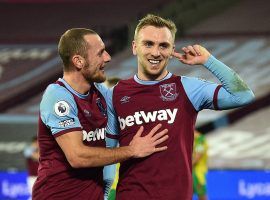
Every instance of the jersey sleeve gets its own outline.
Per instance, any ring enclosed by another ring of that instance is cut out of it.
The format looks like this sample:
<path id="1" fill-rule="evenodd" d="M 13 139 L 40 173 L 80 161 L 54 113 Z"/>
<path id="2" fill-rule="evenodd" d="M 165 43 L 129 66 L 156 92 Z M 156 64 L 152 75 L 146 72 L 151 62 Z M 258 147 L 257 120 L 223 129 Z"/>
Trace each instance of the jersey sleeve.
<path id="1" fill-rule="evenodd" d="M 204 109 L 210 109 L 221 110 L 235 108 L 240 107 L 246 105 L 250 103 L 254 100 L 254 95 L 252 91 L 245 82 L 241 79 L 239 75 L 223 63 L 211 55 L 207 62 L 203 66 L 215 75 L 219 80 L 221 84 L 217 84 L 212 82 L 201 80 L 196 78 L 184 77 L 180 77 L 185 91 L 189 99 L 197 111 Z"/>
<path id="2" fill-rule="evenodd" d="M 221 85 L 216 93 L 215 97 L 217 100 L 215 105 L 215 109 L 219 110 L 235 108 L 243 106 L 248 104 L 252 102 L 255 98 L 254 94 L 253 92 L 240 76 L 233 70 L 229 67 L 211 55 L 207 61 L 203 66 L 207 69 L 220 81 Z"/>
<path id="3" fill-rule="evenodd" d="M 113 88 L 112 88 L 108 90 L 106 98 L 107 108 L 108 121 L 106 129 L 106 143 L 107 147 L 116 147 L 118 144 L 118 137 L 119 129 L 116 112 L 115 111 L 113 105 L 112 97 L 113 95 Z"/>
<path id="4" fill-rule="evenodd" d="M 219 85 L 215 83 L 196 78 L 192 77 L 189 77 L 181 76 L 181 80 L 185 91 L 190 101 L 196 110 L 197 111 L 199 111 L 203 109 L 214 109 L 214 97 L 215 93 L 217 90 Z"/>
<path id="5" fill-rule="evenodd" d="M 70 131 L 82 130 L 82 128 L 78 118 L 78 111 L 76 103 L 71 93 L 65 88 L 57 84 L 50 84 L 43 95 L 40 106 L 40 113 L 41 119 L 46 126 L 50 129 L 53 136 L 55 137 Z"/>

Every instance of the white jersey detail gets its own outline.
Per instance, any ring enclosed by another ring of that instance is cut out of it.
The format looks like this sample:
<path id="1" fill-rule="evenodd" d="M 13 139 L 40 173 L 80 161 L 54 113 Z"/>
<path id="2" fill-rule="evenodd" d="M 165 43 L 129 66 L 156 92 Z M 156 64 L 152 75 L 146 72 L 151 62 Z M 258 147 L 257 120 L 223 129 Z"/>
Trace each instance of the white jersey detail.
<path id="1" fill-rule="evenodd" d="M 175 121 L 175 119 L 178 109 L 176 108 L 172 110 L 171 109 L 161 110 L 150 112 L 139 111 L 134 113 L 134 115 L 129 115 L 125 118 L 118 117 L 119 125 L 120 123 L 120 128 L 121 130 L 125 129 L 126 125 L 128 127 L 135 125 L 133 124 L 140 125 L 144 123 L 155 122 L 156 120 L 161 121 L 169 121 L 166 123 L 171 124 Z"/>
<path id="2" fill-rule="evenodd" d="M 88 131 L 83 130 L 83 141 L 85 141 L 85 140 L 89 142 L 92 141 L 100 140 L 104 140 L 105 138 L 105 128 L 98 129 L 98 127 L 95 131 L 91 131 L 87 132 Z"/>

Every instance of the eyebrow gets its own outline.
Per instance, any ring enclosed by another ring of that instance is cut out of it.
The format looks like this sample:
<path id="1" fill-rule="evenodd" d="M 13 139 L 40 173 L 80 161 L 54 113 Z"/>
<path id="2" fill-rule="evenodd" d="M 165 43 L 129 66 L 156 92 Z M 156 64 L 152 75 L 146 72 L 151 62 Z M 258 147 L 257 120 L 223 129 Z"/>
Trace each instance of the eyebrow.
<path id="1" fill-rule="evenodd" d="M 154 44 L 155 42 L 151 40 L 142 40 L 142 42 L 143 44 L 148 43 Z M 159 45 L 165 46 L 163 45 L 167 46 L 170 46 L 170 43 L 166 42 L 161 42 Z"/>
<path id="2" fill-rule="evenodd" d="M 142 43 L 155 43 L 153 41 L 149 40 L 143 40 Z"/>
<path id="3" fill-rule="evenodd" d="M 166 42 L 163 42 L 159 44 L 162 46 L 170 46 L 170 43 Z"/>

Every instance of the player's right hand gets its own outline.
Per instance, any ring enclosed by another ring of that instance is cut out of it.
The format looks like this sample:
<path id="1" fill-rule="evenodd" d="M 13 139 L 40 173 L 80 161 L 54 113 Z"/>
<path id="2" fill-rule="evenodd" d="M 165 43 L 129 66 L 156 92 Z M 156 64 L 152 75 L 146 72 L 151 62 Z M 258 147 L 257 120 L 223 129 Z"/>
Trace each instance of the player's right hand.
<path id="1" fill-rule="evenodd" d="M 133 138 L 129 145 L 131 147 L 134 154 L 133 154 L 135 158 L 139 158 L 148 156 L 156 152 L 158 152 L 163 151 L 167 149 L 167 146 L 156 147 L 160 144 L 167 140 L 169 136 L 167 135 L 168 131 L 168 129 L 164 129 L 164 130 L 158 132 L 160 129 L 162 125 L 160 124 L 158 124 L 146 135 L 142 137 L 143 129 L 143 127 L 141 126 Z"/>

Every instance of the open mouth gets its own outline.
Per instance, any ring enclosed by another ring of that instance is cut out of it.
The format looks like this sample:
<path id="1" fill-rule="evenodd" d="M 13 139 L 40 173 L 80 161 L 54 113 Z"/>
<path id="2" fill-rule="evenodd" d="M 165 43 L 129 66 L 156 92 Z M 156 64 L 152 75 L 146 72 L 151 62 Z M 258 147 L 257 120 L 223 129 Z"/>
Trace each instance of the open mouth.
<path id="1" fill-rule="evenodd" d="M 105 67 L 100 67 L 100 69 L 99 67 L 100 71 L 104 72 L 105 71 Z"/>
<path id="2" fill-rule="evenodd" d="M 156 66 L 162 61 L 160 60 L 148 59 L 148 60 L 151 64 L 152 66 Z"/>

